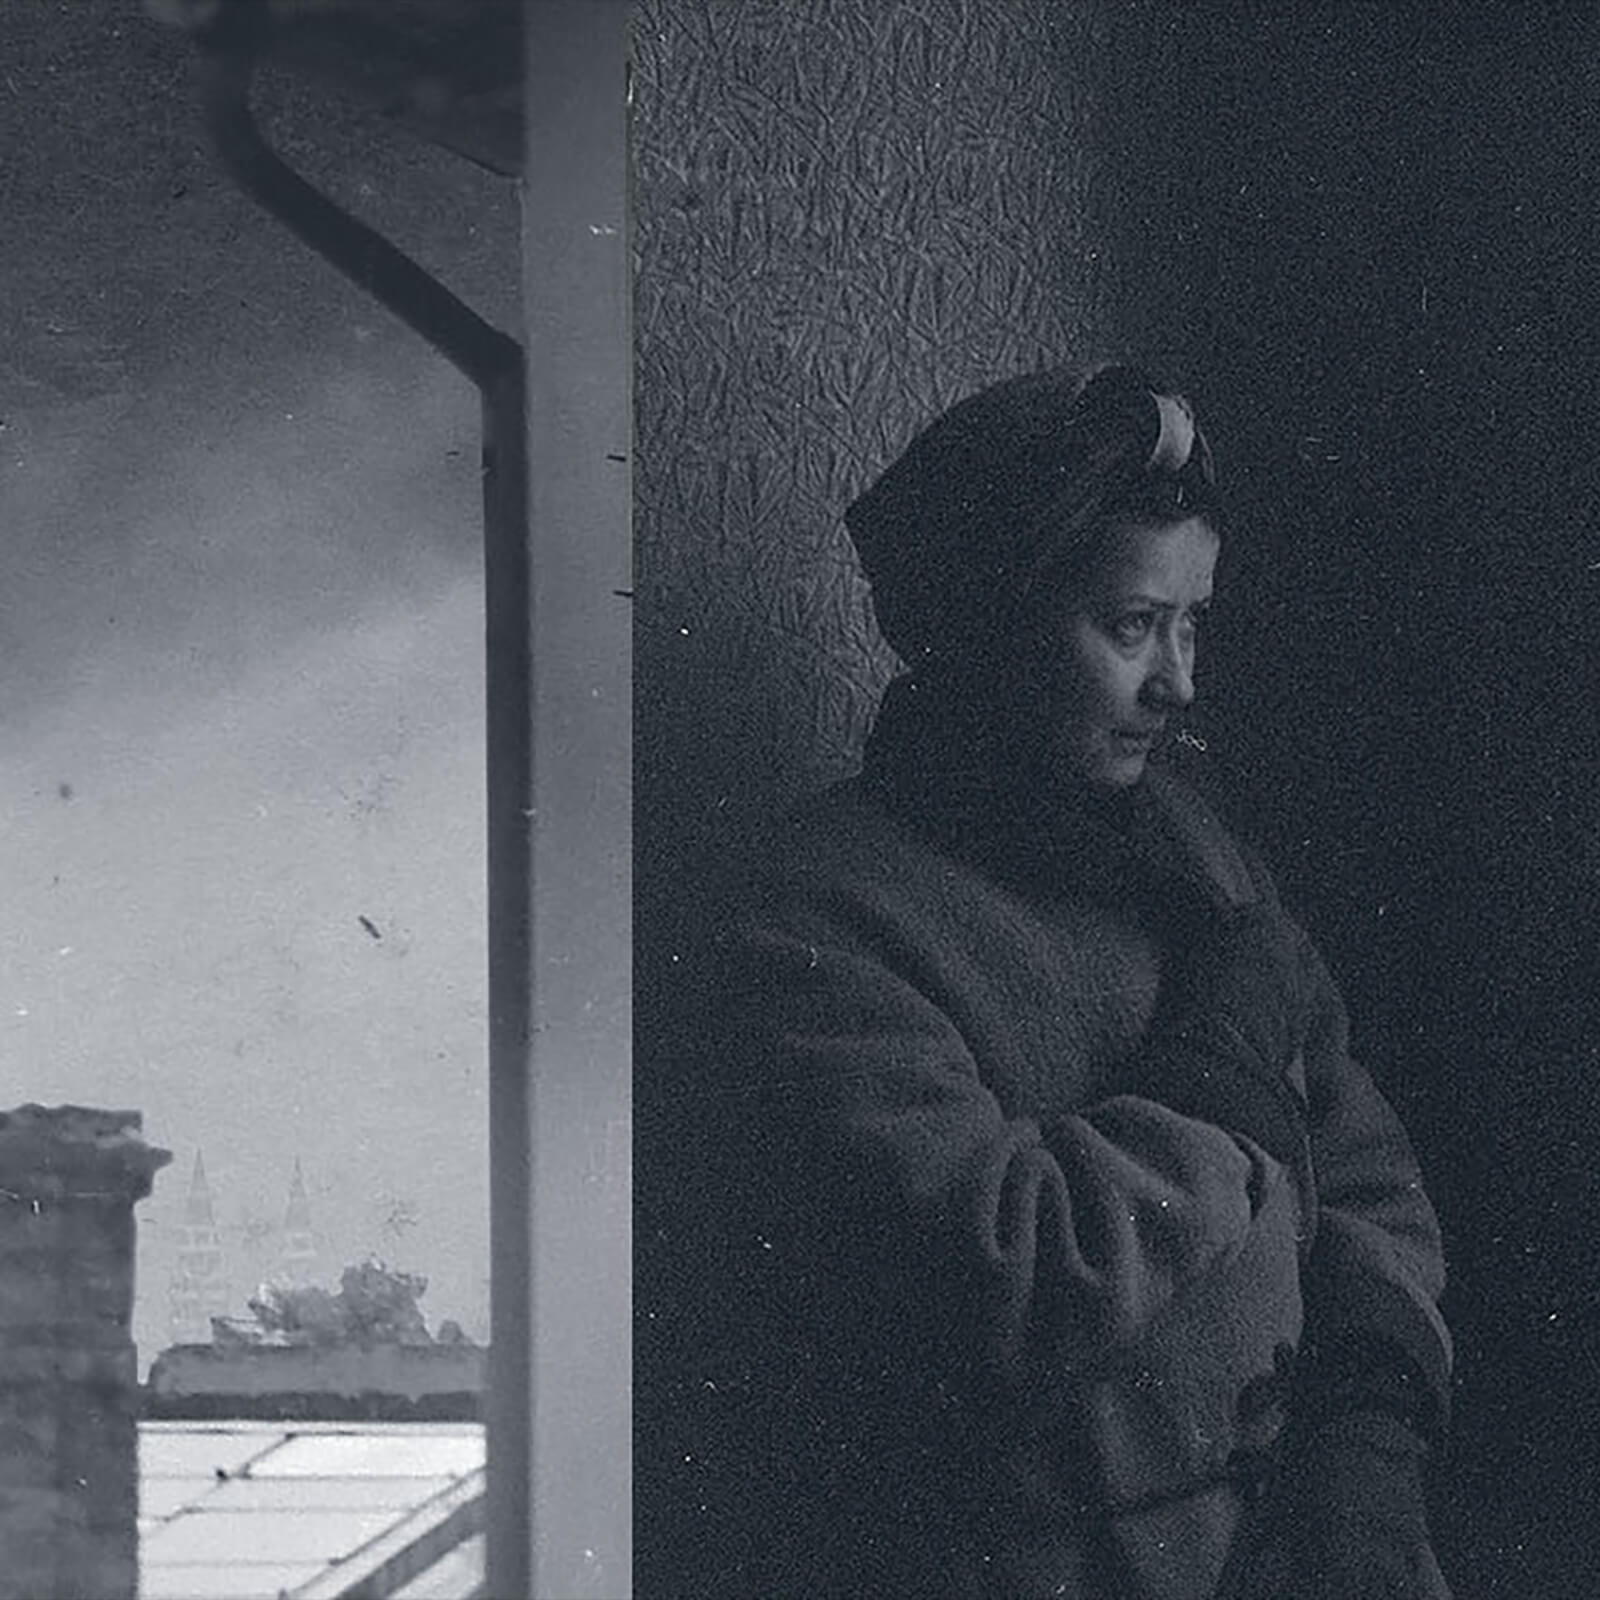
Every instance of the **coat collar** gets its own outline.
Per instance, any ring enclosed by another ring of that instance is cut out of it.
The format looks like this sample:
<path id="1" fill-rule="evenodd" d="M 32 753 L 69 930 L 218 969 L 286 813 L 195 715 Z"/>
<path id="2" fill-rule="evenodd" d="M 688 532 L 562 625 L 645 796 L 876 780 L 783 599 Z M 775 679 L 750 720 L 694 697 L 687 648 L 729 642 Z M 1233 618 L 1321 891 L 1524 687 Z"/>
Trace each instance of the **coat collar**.
<path id="1" fill-rule="evenodd" d="M 1257 886 L 1240 852 L 1212 811 L 1185 782 L 1155 762 L 1129 790 L 1108 794 L 1087 790 L 1064 793 L 1029 779 L 1026 760 L 980 712 L 904 678 L 890 684 L 866 751 L 861 783 L 874 799 L 949 850 L 1035 892 L 1086 892 L 1103 904 L 1140 896 L 1174 912 L 1222 909 L 1257 899 Z"/>

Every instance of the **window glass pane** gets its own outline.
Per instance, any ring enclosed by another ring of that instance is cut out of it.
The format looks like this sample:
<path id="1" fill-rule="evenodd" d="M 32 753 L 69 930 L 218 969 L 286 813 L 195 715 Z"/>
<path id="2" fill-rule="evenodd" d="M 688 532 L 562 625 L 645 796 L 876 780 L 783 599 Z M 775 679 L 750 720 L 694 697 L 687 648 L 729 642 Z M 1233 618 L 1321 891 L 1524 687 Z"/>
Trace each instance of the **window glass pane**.
<path id="1" fill-rule="evenodd" d="M 213 1315 L 245 1320 L 262 1283 L 339 1285 L 342 1269 L 371 1257 L 428 1281 L 417 1307 L 432 1336 L 449 1320 L 475 1342 L 488 1335 L 481 544 L 478 395 L 438 355 L 238 192 L 204 144 L 183 38 L 121 4 L 5 8 L 8 290 L 0 307 L 0 697 L 5 918 L 0 923 L 0 1109 L 29 1101 L 139 1108 L 148 1139 L 175 1154 L 140 1207 L 135 1329 L 142 1372 L 173 1341 L 208 1337 Z M 304 79 L 265 74 L 256 98 L 263 127 L 283 154 L 507 329 L 516 329 L 516 186 L 360 111 Z"/>

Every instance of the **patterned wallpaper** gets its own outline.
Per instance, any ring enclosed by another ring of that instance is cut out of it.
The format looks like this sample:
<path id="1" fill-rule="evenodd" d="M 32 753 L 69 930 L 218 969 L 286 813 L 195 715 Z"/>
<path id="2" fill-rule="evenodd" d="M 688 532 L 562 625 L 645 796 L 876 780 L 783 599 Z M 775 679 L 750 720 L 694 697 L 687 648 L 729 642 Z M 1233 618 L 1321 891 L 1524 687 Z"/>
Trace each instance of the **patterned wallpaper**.
<path id="1" fill-rule="evenodd" d="M 1004 376 L 1078 354 L 1104 334 L 1099 253 L 1083 241 L 1095 175 L 1079 130 L 1092 109 L 1078 91 L 1103 44 L 1094 7 L 994 0 L 648 0 L 636 7 L 633 92 L 636 415 L 636 830 L 644 873 L 658 850 L 673 857 L 850 768 L 894 661 L 876 632 L 841 512 L 924 423 L 966 393 Z"/>

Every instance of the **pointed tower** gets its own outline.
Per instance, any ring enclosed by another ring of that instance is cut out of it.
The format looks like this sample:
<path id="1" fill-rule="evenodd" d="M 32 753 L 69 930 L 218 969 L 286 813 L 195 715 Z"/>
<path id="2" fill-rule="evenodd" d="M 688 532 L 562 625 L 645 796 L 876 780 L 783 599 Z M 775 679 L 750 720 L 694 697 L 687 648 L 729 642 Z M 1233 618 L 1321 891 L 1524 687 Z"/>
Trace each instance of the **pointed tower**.
<path id="1" fill-rule="evenodd" d="M 276 1263 L 269 1281 L 279 1288 L 303 1288 L 315 1283 L 318 1261 L 316 1238 L 300 1161 L 297 1157 L 294 1166 Z"/>
<path id="2" fill-rule="evenodd" d="M 201 1152 L 196 1152 L 182 1226 L 178 1229 L 178 1248 L 170 1286 L 169 1325 L 172 1344 L 211 1342 L 211 1318 L 228 1312 L 229 1298 L 221 1244 Z"/>

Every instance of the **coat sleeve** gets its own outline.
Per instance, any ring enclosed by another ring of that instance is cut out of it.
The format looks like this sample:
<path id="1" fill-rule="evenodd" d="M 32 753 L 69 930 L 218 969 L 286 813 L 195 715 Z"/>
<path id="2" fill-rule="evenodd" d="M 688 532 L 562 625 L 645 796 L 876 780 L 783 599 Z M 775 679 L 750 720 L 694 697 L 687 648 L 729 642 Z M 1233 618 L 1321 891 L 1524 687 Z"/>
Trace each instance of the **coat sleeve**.
<path id="1" fill-rule="evenodd" d="M 1447 1412 L 1452 1343 L 1438 1307 L 1445 1282 L 1441 1232 L 1411 1145 L 1402 1124 L 1365 1069 L 1351 1056 L 1346 1008 L 1326 967 L 1310 941 L 1301 936 L 1309 999 L 1303 1055 L 1318 1217 L 1305 1277 L 1309 1334 L 1320 1346 L 1335 1350 L 1376 1344 L 1399 1350 L 1427 1383 L 1436 1422 Z"/>
<path id="2" fill-rule="evenodd" d="M 825 917 L 746 929 L 732 939 L 726 982 L 734 1019 L 726 1060 L 739 1064 L 720 1092 L 744 1169 L 759 1172 L 762 1245 L 787 1255 L 810 1285 L 862 1285 L 868 1302 L 838 1314 L 864 1314 L 878 1325 L 874 1348 L 942 1331 L 946 1369 L 1037 1396 L 1140 1337 L 1175 1297 L 1243 1252 L 1257 1226 L 1264 1184 L 1286 1182 L 1280 1168 L 1246 1141 L 1131 1094 L 1113 1097 L 1045 1125 L 1006 1114 L 985 1084 L 954 1020 L 932 999 L 888 941 L 861 939 Z"/>

